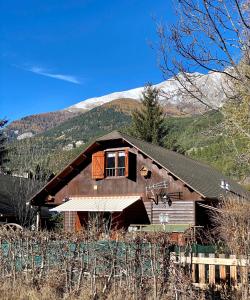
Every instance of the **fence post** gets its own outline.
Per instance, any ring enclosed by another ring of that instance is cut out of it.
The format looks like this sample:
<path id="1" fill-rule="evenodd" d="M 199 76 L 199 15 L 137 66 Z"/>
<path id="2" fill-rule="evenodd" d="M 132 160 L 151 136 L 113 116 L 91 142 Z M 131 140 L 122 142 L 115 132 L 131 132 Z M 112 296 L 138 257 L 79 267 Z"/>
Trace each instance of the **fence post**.
<path id="1" fill-rule="evenodd" d="M 215 284 L 215 265 L 209 265 L 209 284 Z M 211 258 L 214 258 L 215 256 L 215 254 L 209 254 L 210 259 Z"/>
<path id="2" fill-rule="evenodd" d="M 226 266 L 224 265 L 220 265 L 219 267 L 220 283 L 225 283 L 226 281 Z M 219 254 L 219 258 L 225 258 L 225 254 Z"/>
<path id="3" fill-rule="evenodd" d="M 237 284 L 237 267 L 233 265 L 231 266 L 230 267 L 230 281 L 231 285 L 236 286 Z M 234 255 L 230 255 L 231 260 L 232 259 L 236 259 L 236 256 Z"/>
<path id="4" fill-rule="evenodd" d="M 204 264 L 200 264 L 200 262 L 198 266 L 199 270 L 199 283 L 204 284 L 205 284 L 205 266 Z M 199 257 L 201 258 L 205 256 L 204 255 L 203 253 L 199 253 L 198 256 Z"/>
<path id="5" fill-rule="evenodd" d="M 195 265 L 191 259 L 191 262 L 192 266 L 191 264 L 192 272 L 192 282 L 195 283 L 196 281 L 196 263 Z M 190 255 L 190 258 L 192 258 L 196 256 L 194 252 L 193 251 Z"/>

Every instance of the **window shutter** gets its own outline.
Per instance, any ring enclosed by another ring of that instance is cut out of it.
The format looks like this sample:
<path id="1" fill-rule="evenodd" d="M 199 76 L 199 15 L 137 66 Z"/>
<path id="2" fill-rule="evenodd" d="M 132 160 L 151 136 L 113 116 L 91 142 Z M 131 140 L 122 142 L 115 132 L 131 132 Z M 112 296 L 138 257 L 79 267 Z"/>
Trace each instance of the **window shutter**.
<path id="1" fill-rule="evenodd" d="M 125 177 L 128 177 L 129 175 L 129 151 L 127 148 L 125 151 Z"/>
<path id="2" fill-rule="evenodd" d="M 103 151 L 101 151 L 94 153 L 92 156 L 92 178 L 95 179 L 102 179 L 104 178 L 105 164 L 105 155 Z"/>

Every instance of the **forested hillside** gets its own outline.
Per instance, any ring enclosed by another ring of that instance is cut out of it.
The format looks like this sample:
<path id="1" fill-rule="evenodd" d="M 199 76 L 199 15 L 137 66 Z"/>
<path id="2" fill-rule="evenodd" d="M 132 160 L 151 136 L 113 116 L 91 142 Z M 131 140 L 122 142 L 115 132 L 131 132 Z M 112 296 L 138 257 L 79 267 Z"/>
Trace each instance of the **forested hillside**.
<path id="1" fill-rule="evenodd" d="M 125 113 L 117 108 L 104 105 L 70 119 L 51 129 L 43 133 L 31 138 L 13 142 L 9 145 L 10 153 L 9 151 L 10 160 L 8 164 L 8 168 L 13 171 L 35 170 L 38 165 L 49 171 L 56 173 L 66 165 L 77 155 L 96 137 L 116 129 L 120 129 L 126 132 L 131 122 L 131 117 L 130 113 Z M 164 146 L 167 148 L 208 163 L 214 166 L 225 174 L 237 180 L 244 179 L 250 172 L 246 164 L 237 159 L 237 153 L 239 149 L 244 150 L 247 145 L 241 140 L 232 140 L 224 136 L 221 131 L 222 123 L 222 116 L 218 113 L 208 113 L 204 115 L 184 117 L 166 117 L 167 135 L 164 141 Z M 237 152 L 234 144 L 238 143 Z"/>
<path id="2" fill-rule="evenodd" d="M 30 170 L 34 171 L 38 165 L 42 166 L 46 169 L 55 172 L 59 170 L 94 138 L 113 130 L 121 128 L 129 124 L 131 119 L 130 115 L 111 107 L 97 107 L 88 112 L 74 117 L 43 133 L 37 135 L 33 137 L 14 141 L 8 144 L 9 154 L 9 161 L 6 166 L 11 172 L 24 172 Z"/>
<path id="3" fill-rule="evenodd" d="M 170 149 L 182 153 L 191 157 L 208 163 L 221 171 L 225 174 L 237 180 L 243 180 L 250 175 L 249 165 L 245 163 L 245 161 L 241 159 L 241 153 L 244 153 L 247 149 L 247 141 L 239 138 L 231 139 L 233 138 L 225 136 L 223 129 L 223 119 L 221 114 L 217 112 L 211 112 L 204 115 L 180 118 L 178 117 L 169 117 L 166 122 L 169 129 L 168 134 L 165 140 L 165 146 Z"/>
<path id="4" fill-rule="evenodd" d="M 22 138 L 21 135 L 27 133 L 34 135 L 45 131 L 75 116 L 80 114 L 80 112 L 71 112 L 64 110 L 60 111 L 31 115 L 18 120 L 12 122 L 5 128 L 5 132 L 9 139 L 14 139 L 19 137 Z"/>

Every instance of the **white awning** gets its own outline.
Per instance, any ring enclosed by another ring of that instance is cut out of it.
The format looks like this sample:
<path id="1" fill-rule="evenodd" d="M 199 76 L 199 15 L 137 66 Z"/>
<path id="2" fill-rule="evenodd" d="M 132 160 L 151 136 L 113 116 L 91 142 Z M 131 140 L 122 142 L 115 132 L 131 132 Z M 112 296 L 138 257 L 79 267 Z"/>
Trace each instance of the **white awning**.
<path id="1" fill-rule="evenodd" d="M 142 197 L 138 196 L 121 196 L 99 197 L 70 197 L 70 200 L 50 210 L 51 211 L 63 212 L 72 211 L 80 211 L 103 212 L 120 212 L 124 210 L 124 209 L 140 199 Z"/>

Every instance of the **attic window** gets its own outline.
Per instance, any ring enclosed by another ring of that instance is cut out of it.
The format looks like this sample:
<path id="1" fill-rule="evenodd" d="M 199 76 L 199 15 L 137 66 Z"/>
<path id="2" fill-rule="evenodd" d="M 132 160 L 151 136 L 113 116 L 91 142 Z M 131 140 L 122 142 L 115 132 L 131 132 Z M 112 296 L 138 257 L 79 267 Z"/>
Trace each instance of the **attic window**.
<path id="1" fill-rule="evenodd" d="M 113 150 L 109 151 L 101 151 L 97 152 L 92 155 L 92 178 L 95 179 L 102 179 L 105 177 L 128 177 L 129 167 L 128 161 L 129 159 L 129 152 L 127 149 L 123 150 Z"/>
<path id="2" fill-rule="evenodd" d="M 106 175 L 107 177 L 118 176 L 125 176 L 125 160 L 126 154 L 125 156 L 125 151 L 118 151 L 116 152 L 107 152 L 106 155 Z"/>

